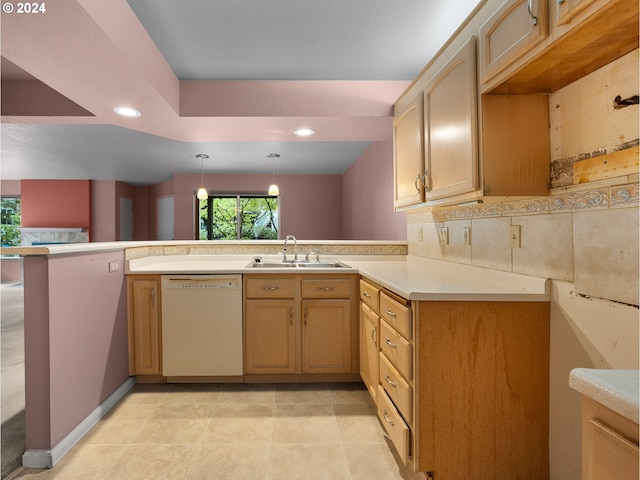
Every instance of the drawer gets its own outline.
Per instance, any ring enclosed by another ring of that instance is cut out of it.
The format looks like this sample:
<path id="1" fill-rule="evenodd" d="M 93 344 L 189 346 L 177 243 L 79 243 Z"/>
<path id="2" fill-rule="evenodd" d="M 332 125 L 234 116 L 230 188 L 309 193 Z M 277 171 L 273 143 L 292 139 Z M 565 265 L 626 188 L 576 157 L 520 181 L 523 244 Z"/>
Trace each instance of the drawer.
<path id="1" fill-rule="evenodd" d="M 379 311 L 379 289 L 361 279 L 360 282 L 360 297 L 361 301 L 377 312 Z"/>
<path id="2" fill-rule="evenodd" d="M 342 279 L 302 279 L 302 294 L 303 298 L 349 298 L 351 293 L 351 280 L 344 278 Z"/>
<path id="3" fill-rule="evenodd" d="M 296 290 L 296 280 L 293 278 L 247 278 L 245 282 L 245 294 L 246 298 L 294 298 Z"/>
<path id="4" fill-rule="evenodd" d="M 392 327 L 407 339 L 411 339 L 411 309 L 405 305 L 403 305 L 381 291 L 380 296 L 380 308 L 379 312 L 381 317 Z"/>
<path id="5" fill-rule="evenodd" d="M 380 355 L 380 383 L 393 401 L 399 411 L 407 422 L 412 423 L 412 387 L 392 365 L 382 352 Z"/>
<path id="6" fill-rule="evenodd" d="M 412 380 L 412 344 L 400 335 L 383 320 L 380 323 L 380 346 L 382 351 L 396 369 L 407 379 Z"/>
<path id="7" fill-rule="evenodd" d="M 405 465 L 409 466 L 410 444 L 410 432 L 409 428 L 403 420 L 382 387 L 378 385 L 378 406 L 377 408 L 378 416 L 387 433 Z"/>

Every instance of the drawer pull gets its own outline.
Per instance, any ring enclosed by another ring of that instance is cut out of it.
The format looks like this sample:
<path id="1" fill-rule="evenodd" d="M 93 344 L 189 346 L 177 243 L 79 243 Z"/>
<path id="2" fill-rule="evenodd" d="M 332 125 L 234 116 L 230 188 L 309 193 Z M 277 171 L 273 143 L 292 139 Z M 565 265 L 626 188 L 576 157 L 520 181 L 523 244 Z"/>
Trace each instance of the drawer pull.
<path id="1" fill-rule="evenodd" d="M 274 291 L 279 289 L 279 287 L 277 286 L 264 286 L 260 289 L 267 291 Z"/>
<path id="2" fill-rule="evenodd" d="M 393 382 L 390 378 L 388 374 L 385 374 L 385 379 L 387 383 L 388 383 L 395 388 L 397 387 L 397 384 Z"/>
<path id="3" fill-rule="evenodd" d="M 317 290 L 320 291 L 330 291 L 335 290 L 335 287 L 317 287 Z"/>
<path id="4" fill-rule="evenodd" d="M 367 298 L 371 298 L 372 297 L 370 293 L 369 295 L 369 293 L 365 291 L 364 293 L 363 291 L 363 296 Z"/>
<path id="5" fill-rule="evenodd" d="M 532 19 L 532 22 L 533 26 L 537 26 L 538 24 L 538 20 L 537 16 L 533 15 L 532 10 L 532 5 L 531 7 L 532 0 L 528 0 L 527 3 L 527 9 L 529 14 Z"/>
<path id="6" fill-rule="evenodd" d="M 375 335 L 377 331 L 377 323 L 373 328 L 371 333 L 371 337 L 375 347 L 377 347 L 377 343 L 375 337 Z"/>
<path id="7" fill-rule="evenodd" d="M 396 313 L 395 313 L 388 308 L 386 308 L 386 314 L 391 315 L 389 316 L 395 317 L 397 316 Z"/>
<path id="8" fill-rule="evenodd" d="M 395 344 L 392 342 L 391 342 L 389 338 L 385 338 L 387 339 L 385 340 L 387 344 L 388 345 L 392 348 L 397 349 L 397 344 Z"/>
<path id="9" fill-rule="evenodd" d="M 383 412 L 383 416 L 386 422 L 387 422 L 392 426 L 394 426 L 394 422 L 387 416 L 387 412 L 385 409 Z"/>

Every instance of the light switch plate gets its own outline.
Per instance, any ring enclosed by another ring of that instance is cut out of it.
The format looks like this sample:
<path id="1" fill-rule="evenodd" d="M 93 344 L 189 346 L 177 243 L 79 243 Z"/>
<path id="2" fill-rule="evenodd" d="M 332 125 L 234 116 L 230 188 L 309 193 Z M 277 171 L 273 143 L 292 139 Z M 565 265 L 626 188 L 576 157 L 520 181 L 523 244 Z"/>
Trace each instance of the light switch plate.
<path id="1" fill-rule="evenodd" d="M 511 225 L 509 231 L 509 244 L 511 248 L 521 248 L 521 225 Z"/>
<path id="2" fill-rule="evenodd" d="M 471 227 L 464 227 L 463 230 L 463 237 L 464 245 L 468 245 L 467 246 L 471 245 Z"/>
<path id="3" fill-rule="evenodd" d="M 442 245 L 448 245 L 449 242 L 448 227 L 440 227 L 438 230 L 439 243 Z"/>

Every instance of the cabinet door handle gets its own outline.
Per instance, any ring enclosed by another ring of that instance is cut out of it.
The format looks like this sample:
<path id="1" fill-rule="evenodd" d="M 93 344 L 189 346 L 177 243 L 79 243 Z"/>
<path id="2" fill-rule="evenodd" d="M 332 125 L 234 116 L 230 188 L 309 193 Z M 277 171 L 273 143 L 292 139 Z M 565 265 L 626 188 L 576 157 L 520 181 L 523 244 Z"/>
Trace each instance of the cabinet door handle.
<path id="1" fill-rule="evenodd" d="M 389 338 L 386 338 L 386 343 L 391 347 L 395 349 L 397 349 L 397 344 L 392 343 Z"/>
<path id="2" fill-rule="evenodd" d="M 335 289 L 335 287 L 317 287 L 317 290 L 322 291 L 331 291 Z"/>
<path id="3" fill-rule="evenodd" d="M 564 5 L 565 0 L 558 0 L 558 4 L 562 5 L 563 3 Z"/>
<path id="4" fill-rule="evenodd" d="M 373 342 L 375 347 L 377 347 L 377 342 L 375 338 L 375 335 L 377 331 L 377 325 L 374 325 L 374 328 L 372 329 L 371 336 Z"/>
<path id="5" fill-rule="evenodd" d="M 383 412 L 383 416 L 386 422 L 387 422 L 392 426 L 394 426 L 394 422 L 390 419 L 389 419 L 387 415 L 387 411 L 385 409 Z"/>
<path id="6" fill-rule="evenodd" d="M 533 25 L 536 26 L 537 26 L 538 22 L 538 20 L 537 16 L 534 16 L 532 12 L 532 0 L 527 0 L 527 9 L 529 14 L 533 20 Z"/>
<path id="7" fill-rule="evenodd" d="M 420 192 L 421 190 L 420 186 L 421 176 L 419 173 L 414 181 L 414 186 L 417 191 Z"/>
<path id="8" fill-rule="evenodd" d="M 386 308 L 386 314 L 392 316 L 392 317 L 396 317 L 397 316 L 395 312 L 392 311 L 388 308 Z"/>
<path id="9" fill-rule="evenodd" d="M 294 326 L 292 325 L 294 324 L 293 321 L 293 309 L 294 308 L 290 307 L 290 325 Z"/>
<path id="10" fill-rule="evenodd" d="M 155 305 L 155 288 L 152 288 L 150 293 L 151 299 L 151 305 Z"/>
<path id="11" fill-rule="evenodd" d="M 385 378 L 386 382 L 395 388 L 397 387 L 397 384 L 393 382 L 390 378 L 388 374 L 385 374 Z"/>
<path id="12" fill-rule="evenodd" d="M 425 191 L 425 192 L 429 192 L 428 179 L 429 174 L 428 170 L 426 170 L 423 175 L 422 178 L 422 185 Z"/>
<path id="13" fill-rule="evenodd" d="M 363 291 L 363 296 L 367 298 L 372 298 L 371 294 L 369 294 L 369 293 L 365 291 L 364 293 Z"/>
<path id="14" fill-rule="evenodd" d="M 306 327 L 308 323 L 307 314 L 307 309 L 305 306 L 304 311 L 304 324 Z"/>
<path id="15" fill-rule="evenodd" d="M 264 286 L 260 289 L 267 291 L 274 291 L 279 289 L 279 287 L 277 286 Z"/>

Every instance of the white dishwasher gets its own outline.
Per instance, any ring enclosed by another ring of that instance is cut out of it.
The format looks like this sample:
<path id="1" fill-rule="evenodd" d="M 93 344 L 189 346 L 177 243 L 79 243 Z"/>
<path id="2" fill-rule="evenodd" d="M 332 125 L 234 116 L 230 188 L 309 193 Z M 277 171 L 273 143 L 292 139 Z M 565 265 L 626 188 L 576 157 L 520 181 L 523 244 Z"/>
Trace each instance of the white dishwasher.
<path id="1" fill-rule="evenodd" d="M 202 376 L 238 376 L 243 374 L 242 293 L 242 275 L 162 275 L 162 339 L 163 375 L 167 377 Z"/>

